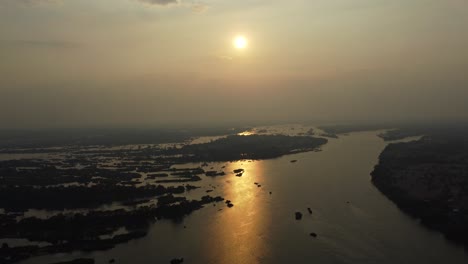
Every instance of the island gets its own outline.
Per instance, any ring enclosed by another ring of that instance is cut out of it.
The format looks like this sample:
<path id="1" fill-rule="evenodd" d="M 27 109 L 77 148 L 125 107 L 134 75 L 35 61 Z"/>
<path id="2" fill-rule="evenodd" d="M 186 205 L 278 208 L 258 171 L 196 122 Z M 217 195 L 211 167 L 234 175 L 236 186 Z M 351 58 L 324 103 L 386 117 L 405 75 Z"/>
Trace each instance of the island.
<path id="1" fill-rule="evenodd" d="M 205 161 L 228 161 L 248 159 L 267 159 L 276 158 L 284 155 L 310 151 L 316 150 L 321 146 L 327 143 L 327 139 L 318 137 L 306 136 L 267 135 L 253 135 L 247 136 L 237 135 L 233 135 L 203 144 L 199 144 L 187 145 L 179 149 L 175 149 L 167 150 L 166 155 L 181 155 L 180 159 L 188 162 Z"/>
<path id="2" fill-rule="evenodd" d="M 197 198 L 186 199 L 187 192 L 201 187 L 189 184 L 202 181 L 203 177 L 227 177 L 231 175 L 222 170 L 202 169 L 210 162 L 277 158 L 284 155 L 318 150 L 320 146 L 327 143 L 327 139 L 309 136 L 264 135 L 229 135 L 203 144 L 191 144 L 183 142 L 179 144 L 140 146 L 74 145 L 67 145 L 51 149 L 25 146 L 3 149 L 4 153 L 47 153 L 48 149 L 54 158 L 29 158 L 0 161 L 0 210 L 0 239 L 26 239 L 32 243 L 25 246 L 11 246 L 6 243 L 0 248 L 0 263 L 13 263 L 36 256 L 77 251 L 109 250 L 119 244 L 146 236 L 150 225 L 164 218 L 179 225 L 185 216 L 208 205 L 212 205 L 225 200 L 220 196 L 205 195 Z M 47 217 L 28 216 L 24 213 L 31 209 L 42 210 Z M 182 168 L 178 165 L 189 163 L 201 163 L 195 166 Z M 244 169 L 234 170 L 235 176 L 242 176 Z M 229 208 L 234 207 L 234 203 L 228 200 L 225 205 Z M 103 209 L 110 205 L 117 206 L 110 209 Z M 91 260 L 76 260 L 85 263 Z M 208 189 L 205 194 L 213 191 Z"/>

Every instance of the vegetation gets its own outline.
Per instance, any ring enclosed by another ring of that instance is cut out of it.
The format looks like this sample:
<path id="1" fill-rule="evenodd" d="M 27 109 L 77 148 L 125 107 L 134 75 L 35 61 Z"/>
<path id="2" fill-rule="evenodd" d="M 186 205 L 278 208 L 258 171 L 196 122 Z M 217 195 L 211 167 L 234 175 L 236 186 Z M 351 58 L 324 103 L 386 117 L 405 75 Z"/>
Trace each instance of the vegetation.
<path id="1" fill-rule="evenodd" d="M 245 130 L 245 127 L 233 128 L 220 127 L 216 128 L 166 129 L 162 128 L 134 129 L 127 128 L 97 129 L 66 129 L 44 130 L 26 131 L 28 130 L 4 130 L 0 131 L 0 148 L 35 148 L 39 149 L 44 148 L 71 146 L 88 146 L 105 145 L 109 146 L 137 144 L 155 144 L 181 142 L 189 139 L 193 137 L 206 136 L 216 136 L 230 134 L 235 134 Z M 46 151 L 53 151 L 49 149 Z M 58 149 L 55 151 L 62 151 Z"/>
<path id="2" fill-rule="evenodd" d="M 61 155 L 57 158 L 29 159 L 0 161 L 0 206 L 6 213 L 0 215 L 0 238 L 23 238 L 35 242 L 46 242 L 50 244 L 46 246 L 33 245 L 22 247 L 10 247 L 6 245 L 0 249 L 0 263 L 12 263 L 37 255 L 76 251 L 106 250 L 114 246 L 146 235 L 148 226 L 157 219 L 169 219 L 177 222 L 187 215 L 207 204 L 223 201 L 222 197 L 203 196 L 198 200 L 189 200 L 182 194 L 198 187 L 185 183 L 200 181 L 202 176 L 225 176 L 225 171 L 206 171 L 201 168 L 211 161 L 227 161 L 245 159 L 260 159 L 275 158 L 283 155 L 314 150 L 326 143 L 326 139 L 307 136 L 255 135 L 251 136 L 229 136 L 205 144 L 187 145 L 180 147 L 140 147 L 129 149 L 112 149 L 105 146 L 86 146 L 90 141 L 81 146 L 68 146 L 55 149 L 32 149 L 33 153 L 50 152 Z M 44 219 L 33 217 L 24 218 L 21 213 L 29 209 L 56 210 L 76 210 L 69 213 L 50 216 Z M 201 167 L 176 169 L 173 165 L 187 162 L 206 162 Z M 103 211 L 98 209 L 101 205 L 119 202 L 125 209 Z M 16 153 L 28 153 L 28 149 L 15 149 Z M 85 214 L 74 209 L 89 209 Z M 113 234 L 122 229 L 127 231 L 123 234 Z M 229 207 L 234 206 L 230 201 L 225 204 Z M 47 142 L 43 146 L 49 146 L 53 143 Z M 172 182 L 176 186 L 167 186 Z M 243 169 L 237 175 L 242 175 Z"/>
<path id="3" fill-rule="evenodd" d="M 39 209 L 58 210 L 78 208 L 95 208 L 107 203 L 127 201 L 136 199 L 159 196 L 165 194 L 178 194 L 186 192 L 184 186 L 172 187 L 165 187 L 161 185 L 156 186 L 152 185 L 141 187 L 133 187 L 114 185 L 97 185 L 88 187 L 80 186 L 39 188 L 29 187 L 0 187 L 0 207 L 10 211 L 24 211 L 28 209 Z"/>
<path id="4" fill-rule="evenodd" d="M 424 138 L 422 140 L 405 143 L 389 144 L 379 157 L 379 163 L 372 173 L 372 181 L 382 192 L 399 206 L 404 211 L 420 219 L 423 224 L 432 228 L 442 231 L 448 238 L 468 245 L 468 138 L 464 137 L 450 136 L 443 137 L 438 135 Z"/>
<path id="5" fill-rule="evenodd" d="M 159 206 L 144 207 L 129 211 L 124 210 L 104 211 L 92 211 L 86 214 L 76 214 L 72 216 L 64 215 L 58 215 L 46 219 L 26 218 L 18 222 L 14 221 L 0 222 L 0 234 L 7 238 L 26 238 L 32 241 L 45 241 L 52 244 L 44 247 L 35 246 L 19 247 L 10 248 L 6 245 L 0 249 L 0 263 L 13 263 L 36 255 L 76 251 L 77 250 L 83 251 L 106 250 L 112 248 L 117 244 L 124 243 L 130 240 L 145 236 L 150 223 L 156 219 L 166 218 L 177 221 L 196 210 L 201 208 L 206 204 L 224 201 L 221 197 L 204 196 L 201 200 L 167 199 Z M 121 228 L 125 228 L 128 233 L 115 235 L 108 238 L 101 238 L 102 235 L 111 234 Z"/>
<path id="6" fill-rule="evenodd" d="M 326 139 L 307 136 L 262 135 L 241 136 L 238 135 L 222 138 L 212 142 L 203 144 L 187 145 L 179 150 L 172 150 L 173 154 L 182 154 L 194 161 L 226 161 L 246 159 L 266 159 L 279 157 L 283 155 L 314 150 L 327 143 Z"/>

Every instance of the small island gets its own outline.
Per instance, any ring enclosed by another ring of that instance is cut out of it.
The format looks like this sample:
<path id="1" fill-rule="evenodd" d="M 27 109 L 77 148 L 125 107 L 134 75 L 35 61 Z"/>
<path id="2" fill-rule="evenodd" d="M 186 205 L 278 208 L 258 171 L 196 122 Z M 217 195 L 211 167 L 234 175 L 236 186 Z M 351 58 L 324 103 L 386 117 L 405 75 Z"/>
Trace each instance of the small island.
<path id="1" fill-rule="evenodd" d="M 244 136 L 232 135 L 202 144 L 182 144 L 177 147 L 139 147 L 127 149 L 118 147 L 75 145 L 54 149 L 54 154 L 62 154 L 59 158 L 25 159 L 0 161 L 0 207 L 5 212 L 0 214 L 0 239 L 28 239 L 32 244 L 25 246 L 11 246 L 5 243 L 0 249 L 0 263 L 13 263 L 36 256 L 77 251 L 87 251 L 106 250 L 128 241 L 146 236 L 150 225 L 155 222 L 164 219 L 179 223 L 189 214 L 206 206 L 224 201 L 224 197 L 207 195 L 194 199 L 186 199 L 186 192 L 201 187 L 188 184 L 201 181 L 203 177 L 222 177 L 228 175 L 224 170 L 204 170 L 208 163 L 214 161 L 232 161 L 248 159 L 268 159 L 301 152 L 318 150 L 320 146 L 327 143 L 326 139 L 308 136 L 254 135 Z M 30 209 L 42 210 L 50 213 L 46 218 L 31 217 L 24 214 Z M 189 162 L 200 162 L 200 166 L 185 168 L 174 166 Z M 112 210 L 103 210 L 101 206 L 115 204 L 119 207 Z M 234 175 L 240 177 L 244 173 L 244 169 L 240 168 L 233 171 Z M 12 147 L 11 152 L 27 153 L 28 149 L 18 150 Z M 93 260 L 77 260 L 69 263 L 87 263 Z M 235 205 L 227 199 L 226 206 L 231 208 Z M 37 153 L 36 148 L 31 148 L 32 153 Z M 66 209 L 70 212 L 60 212 Z M 205 193 L 213 192 L 209 189 Z"/>

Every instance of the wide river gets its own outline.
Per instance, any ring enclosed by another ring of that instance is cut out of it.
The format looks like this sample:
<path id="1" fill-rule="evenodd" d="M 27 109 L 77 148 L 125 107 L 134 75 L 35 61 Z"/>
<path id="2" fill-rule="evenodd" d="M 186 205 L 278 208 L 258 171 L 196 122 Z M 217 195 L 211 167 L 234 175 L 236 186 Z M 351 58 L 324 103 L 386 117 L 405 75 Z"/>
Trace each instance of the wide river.
<path id="1" fill-rule="evenodd" d="M 228 208 L 222 203 L 199 210 L 184 219 L 183 223 L 174 223 L 170 221 L 159 221 L 152 226 L 148 236 L 103 252 L 63 254 L 33 258 L 22 263 L 49 263 L 81 257 L 95 258 L 97 263 L 108 263 L 110 259 L 115 259 L 117 263 L 168 263 L 172 258 L 183 257 L 186 263 L 232 264 L 237 263 L 423 263 L 468 263 L 468 254 L 464 249 L 446 240 L 440 233 L 432 231 L 420 225 L 418 221 L 404 214 L 371 184 L 370 173 L 386 143 L 376 136 L 377 132 L 361 132 L 331 140 L 318 152 L 311 152 L 292 155 L 270 160 L 209 164 L 214 167 L 226 166 L 226 173 L 238 168 L 246 169 L 242 178 L 231 174 L 216 178 L 204 177 L 202 189 L 196 190 L 203 193 L 212 186 L 217 187 L 211 195 L 220 195 L 233 202 L 234 208 Z M 301 220 L 295 220 L 295 211 L 301 211 L 304 216 Z M 311 231 L 317 234 L 316 239 L 310 236 Z M 311 215 L 307 210 L 308 206 L 314 211 Z M 295 164 L 289 161 L 298 160 Z"/>

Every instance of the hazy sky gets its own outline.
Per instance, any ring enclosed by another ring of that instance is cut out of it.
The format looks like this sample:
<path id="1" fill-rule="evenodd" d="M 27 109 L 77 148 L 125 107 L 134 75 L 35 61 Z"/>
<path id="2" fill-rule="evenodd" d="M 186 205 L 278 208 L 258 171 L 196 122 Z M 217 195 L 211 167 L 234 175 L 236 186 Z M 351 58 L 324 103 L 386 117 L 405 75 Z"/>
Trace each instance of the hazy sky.
<path id="1" fill-rule="evenodd" d="M 175 0 L 0 0 L 0 128 L 154 125 L 172 123 L 193 123 L 289 120 L 341 121 L 346 120 L 409 120 L 468 119 L 468 0 Z M 233 47 L 232 42 L 236 35 L 244 35 L 248 40 L 248 48 L 241 50 Z"/>

